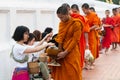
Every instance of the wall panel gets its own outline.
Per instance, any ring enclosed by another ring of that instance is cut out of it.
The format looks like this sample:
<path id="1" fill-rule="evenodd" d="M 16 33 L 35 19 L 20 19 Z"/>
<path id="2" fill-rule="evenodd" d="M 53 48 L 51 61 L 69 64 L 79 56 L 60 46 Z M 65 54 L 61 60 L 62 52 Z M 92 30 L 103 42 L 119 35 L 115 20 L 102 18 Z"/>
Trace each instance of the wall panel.
<path id="1" fill-rule="evenodd" d="M 34 29 L 36 24 L 35 15 L 35 11 L 33 10 L 17 10 L 16 17 L 16 26 L 20 25 L 24 25 L 28 27 L 29 27 L 30 31 L 32 32 Z"/>
<path id="2" fill-rule="evenodd" d="M 9 14 L 9 10 L 0 10 L 0 43 L 2 43 L 8 41 L 10 37 L 9 32 L 10 34 L 9 28 L 10 30 L 10 23 L 9 19 L 10 21 Z"/>

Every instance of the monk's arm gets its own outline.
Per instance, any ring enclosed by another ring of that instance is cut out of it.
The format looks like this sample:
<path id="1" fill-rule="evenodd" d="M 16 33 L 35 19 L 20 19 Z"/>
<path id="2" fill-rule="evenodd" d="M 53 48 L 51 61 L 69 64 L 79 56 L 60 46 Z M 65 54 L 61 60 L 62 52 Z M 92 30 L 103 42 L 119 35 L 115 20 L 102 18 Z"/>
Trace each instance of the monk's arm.
<path id="1" fill-rule="evenodd" d="M 58 46 L 59 51 L 63 51 L 63 44 L 61 43 L 59 43 Z"/>
<path id="2" fill-rule="evenodd" d="M 90 32 L 90 28 L 88 23 L 86 23 L 83 29 L 84 31 L 85 40 L 86 44 L 86 48 L 90 47 L 89 46 L 88 41 L 88 32 Z"/>
<path id="3" fill-rule="evenodd" d="M 86 49 L 89 48 L 88 39 L 88 33 L 86 33 L 88 32 L 84 33 L 85 37 L 86 47 Z"/>
<path id="4" fill-rule="evenodd" d="M 114 26 L 107 24 L 103 24 L 103 27 L 111 27 L 112 28 Z"/>
<path id="5" fill-rule="evenodd" d="M 90 27 L 90 30 L 98 30 L 99 28 L 99 24 L 98 26 L 99 22 L 98 18 L 95 14 L 93 17 L 93 26 Z"/>
<path id="6" fill-rule="evenodd" d="M 93 29 L 97 28 L 97 25 L 93 25 L 95 26 L 90 27 L 90 30 L 95 30 Z"/>

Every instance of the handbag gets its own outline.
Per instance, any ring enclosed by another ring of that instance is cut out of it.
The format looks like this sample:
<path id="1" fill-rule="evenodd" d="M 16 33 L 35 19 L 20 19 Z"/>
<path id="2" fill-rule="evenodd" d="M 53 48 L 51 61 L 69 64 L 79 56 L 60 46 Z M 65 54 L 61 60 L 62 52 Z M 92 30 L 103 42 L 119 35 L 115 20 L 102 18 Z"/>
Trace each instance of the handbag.
<path id="1" fill-rule="evenodd" d="M 39 63 L 36 61 L 32 61 L 34 62 L 28 62 L 28 72 L 31 74 L 38 74 L 40 71 Z"/>
<path id="2" fill-rule="evenodd" d="M 40 62 L 36 61 L 33 60 L 37 58 L 33 55 L 35 54 L 32 54 L 33 58 L 32 56 L 32 61 L 30 62 L 28 62 L 28 72 L 31 74 L 38 74 L 40 71 L 39 63 Z"/>

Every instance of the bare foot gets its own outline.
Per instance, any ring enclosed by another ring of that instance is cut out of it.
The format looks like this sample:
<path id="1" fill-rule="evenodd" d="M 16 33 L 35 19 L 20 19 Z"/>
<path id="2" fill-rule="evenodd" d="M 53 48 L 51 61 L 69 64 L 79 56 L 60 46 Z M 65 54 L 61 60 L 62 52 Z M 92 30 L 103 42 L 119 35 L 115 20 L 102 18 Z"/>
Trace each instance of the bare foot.
<path id="1" fill-rule="evenodd" d="M 94 66 L 90 66 L 90 70 L 93 70 L 94 68 Z"/>

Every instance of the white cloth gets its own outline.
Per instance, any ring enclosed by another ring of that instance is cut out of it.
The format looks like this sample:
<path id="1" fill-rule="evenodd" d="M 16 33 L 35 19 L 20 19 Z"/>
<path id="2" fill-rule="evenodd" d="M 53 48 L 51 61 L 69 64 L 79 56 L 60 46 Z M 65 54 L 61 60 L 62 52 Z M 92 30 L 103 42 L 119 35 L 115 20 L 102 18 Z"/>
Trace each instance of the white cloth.
<path id="1" fill-rule="evenodd" d="M 43 53 L 45 53 L 45 48 L 43 49 L 40 51 L 39 50 L 39 55 Z M 42 45 L 46 45 L 48 43 L 44 41 Z"/>
<path id="2" fill-rule="evenodd" d="M 40 55 L 41 54 L 45 53 L 45 48 L 40 51 L 33 53 L 29 54 L 29 58 L 28 62 L 31 62 L 33 57 L 34 54 L 34 58 L 35 57 L 37 58 L 32 61 L 39 59 Z M 38 42 L 34 42 L 33 46 L 26 45 L 29 47 L 34 47 L 40 43 Z M 40 45 L 44 45 L 48 43 L 46 42 L 42 42 L 44 43 Z"/>
<path id="3" fill-rule="evenodd" d="M 18 44 L 19 43 L 16 43 L 13 48 L 13 55 L 16 59 L 21 60 L 23 60 L 25 56 L 26 55 L 28 55 L 23 52 L 27 49 L 27 46 Z M 15 65 L 16 63 L 15 67 L 27 67 L 27 62 L 23 63 L 20 63 L 15 61 Z"/>
<path id="4" fill-rule="evenodd" d="M 85 52 L 85 59 L 87 60 L 94 59 L 94 58 L 90 50 L 88 49 L 86 49 Z"/>
<path id="5" fill-rule="evenodd" d="M 36 53 L 29 53 L 28 56 L 29 57 L 28 62 L 31 62 L 33 57 L 33 55 L 31 55 Z M 26 48 L 34 48 L 34 46 L 25 45 L 28 47 Z"/>

